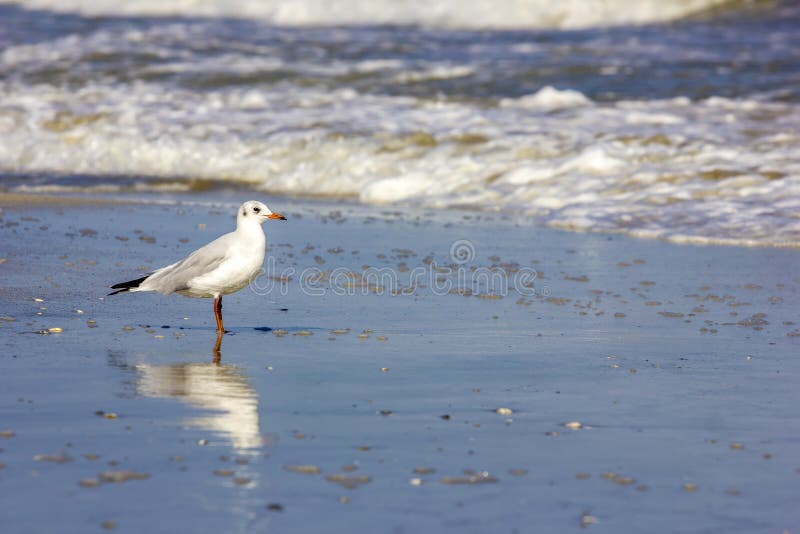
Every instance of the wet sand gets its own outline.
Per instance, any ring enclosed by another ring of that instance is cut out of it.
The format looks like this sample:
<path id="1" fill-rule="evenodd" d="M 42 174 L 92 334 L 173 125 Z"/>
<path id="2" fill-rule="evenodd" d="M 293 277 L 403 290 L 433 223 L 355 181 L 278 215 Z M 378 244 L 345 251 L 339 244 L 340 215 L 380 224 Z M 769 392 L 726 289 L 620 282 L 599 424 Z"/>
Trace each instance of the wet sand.
<path id="1" fill-rule="evenodd" d="M 167 264 L 232 228 L 234 207 L 244 198 L 196 197 L 197 203 L 153 205 L 99 202 L 34 202 L 4 196 L 0 221 L 0 488 L 0 524 L 5 532 L 550 532 L 794 532 L 798 527 L 800 401 L 800 318 L 798 312 L 800 250 L 685 246 L 599 234 L 574 234 L 531 226 L 526 221 L 468 212 L 436 213 L 266 199 L 290 220 L 266 225 L 270 258 L 256 287 L 224 298 L 226 334 L 217 350 L 211 301 L 148 294 L 105 295 L 107 286 Z"/>

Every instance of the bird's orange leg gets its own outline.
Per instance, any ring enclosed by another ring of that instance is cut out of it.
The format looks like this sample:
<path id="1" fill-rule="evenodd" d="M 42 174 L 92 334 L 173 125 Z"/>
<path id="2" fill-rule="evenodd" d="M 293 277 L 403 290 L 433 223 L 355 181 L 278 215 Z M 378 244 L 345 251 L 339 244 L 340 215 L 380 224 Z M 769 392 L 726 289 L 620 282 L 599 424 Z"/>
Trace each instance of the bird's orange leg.
<path id="1" fill-rule="evenodd" d="M 221 334 L 225 333 L 222 316 L 222 295 L 214 299 L 214 307 L 215 317 L 217 325 L 217 333 Z"/>

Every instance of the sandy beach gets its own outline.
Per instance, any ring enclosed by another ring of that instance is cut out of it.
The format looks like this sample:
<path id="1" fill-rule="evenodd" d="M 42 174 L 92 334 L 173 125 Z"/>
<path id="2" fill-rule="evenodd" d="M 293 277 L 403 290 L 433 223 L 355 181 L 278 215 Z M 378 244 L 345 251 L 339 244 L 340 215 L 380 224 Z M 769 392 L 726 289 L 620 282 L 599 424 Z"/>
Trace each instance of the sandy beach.
<path id="1" fill-rule="evenodd" d="M 0 215 L 0 523 L 4 532 L 796 532 L 800 466 L 796 450 L 800 336 L 798 250 L 677 245 L 619 235 L 568 233 L 533 225 L 524 218 L 468 212 L 381 208 L 233 194 L 183 196 L 180 202 L 140 203 L 134 199 L 51 202 L 4 196 Z M 174 261 L 233 227 L 233 211 L 240 201 L 257 197 L 287 216 L 288 222 L 266 224 L 269 259 L 254 286 L 224 299 L 226 325 L 231 331 L 216 354 L 211 301 L 138 293 L 106 297 L 107 286 Z"/>

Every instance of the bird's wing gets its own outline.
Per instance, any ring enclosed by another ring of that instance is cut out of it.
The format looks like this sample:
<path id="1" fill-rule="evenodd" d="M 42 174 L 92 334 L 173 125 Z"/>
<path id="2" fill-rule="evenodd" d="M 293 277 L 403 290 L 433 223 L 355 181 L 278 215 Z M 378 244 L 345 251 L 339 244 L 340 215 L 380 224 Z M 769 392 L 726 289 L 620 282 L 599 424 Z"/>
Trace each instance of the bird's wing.
<path id="1" fill-rule="evenodd" d="M 192 279 L 205 275 L 219 267 L 227 257 L 232 234 L 227 234 L 198 249 L 182 260 L 157 270 L 149 277 L 141 287 L 167 294 L 186 289 Z"/>

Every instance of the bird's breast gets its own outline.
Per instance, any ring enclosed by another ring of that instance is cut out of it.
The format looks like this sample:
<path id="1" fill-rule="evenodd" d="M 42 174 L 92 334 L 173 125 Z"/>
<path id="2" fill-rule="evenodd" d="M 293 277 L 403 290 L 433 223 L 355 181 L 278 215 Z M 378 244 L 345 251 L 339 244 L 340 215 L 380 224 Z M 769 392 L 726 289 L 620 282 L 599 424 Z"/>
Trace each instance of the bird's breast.
<path id="1" fill-rule="evenodd" d="M 239 291 L 255 280 L 260 273 L 263 265 L 264 255 L 264 249 L 250 249 L 242 248 L 232 250 L 226 259 L 214 270 L 191 281 L 190 285 L 193 291 L 211 295 L 219 294 L 224 295 Z"/>

